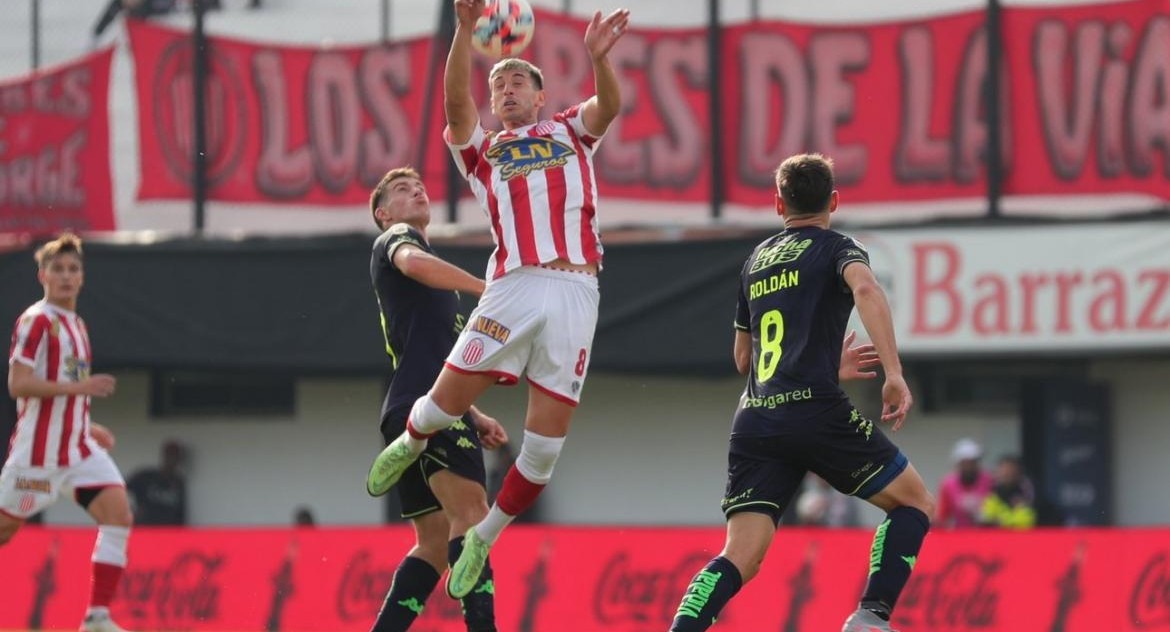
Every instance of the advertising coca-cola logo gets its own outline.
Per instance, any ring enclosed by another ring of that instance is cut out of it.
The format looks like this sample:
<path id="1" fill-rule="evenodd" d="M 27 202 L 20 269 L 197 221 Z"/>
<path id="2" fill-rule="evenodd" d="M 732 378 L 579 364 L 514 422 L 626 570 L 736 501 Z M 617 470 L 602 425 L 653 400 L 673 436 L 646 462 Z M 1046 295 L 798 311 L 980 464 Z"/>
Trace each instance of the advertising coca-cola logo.
<path id="1" fill-rule="evenodd" d="M 134 566 L 125 571 L 120 586 L 119 598 L 115 603 L 127 609 L 135 627 L 168 630 L 181 630 L 192 629 L 200 622 L 216 620 L 220 615 L 220 595 L 224 582 L 220 572 L 226 555 L 193 550 L 179 551 L 168 565 L 152 567 Z"/>
<path id="2" fill-rule="evenodd" d="M 1130 619 L 1138 630 L 1164 626 L 1170 626 L 1170 564 L 1166 552 L 1161 552 L 1149 559 L 1139 574 L 1131 593 L 1129 608 Z"/>
<path id="3" fill-rule="evenodd" d="M 620 551 L 610 558 L 599 577 L 594 594 L 594 613 L 598 622 L 608 625 L 614 625 L 625 622 L 669 624 L 693 575 L 709 561 L 710 554 L 701 552 L 692 552 L 668 567 L 654 566 L 639 566 L 632 561 L 628 552 Z"/>
<path id="4" fill-rule="evenodd" d="M 995 629 L 1001 592 L 995 583 L 1004 565 L 1001 558 L 986 558 L 972 554 L 959 554 L 949 559 L 936 571 L 918 570 L 912 575 L 902 595 L 895 617 L 907 627 L 919 627 L 936 632 L 964 630 Z"/>
<path id="5" fill-rule="evenodd" d="M 367 620 L 376 615 L 380 608 L 384 597 L 392 583 L 395 567 L 378 565 L 369 549 L 361 549 L 354 554 L 346 565 L 344 573 L 339 584 L 336 602 L 338 616 L 345 621 Z"/>

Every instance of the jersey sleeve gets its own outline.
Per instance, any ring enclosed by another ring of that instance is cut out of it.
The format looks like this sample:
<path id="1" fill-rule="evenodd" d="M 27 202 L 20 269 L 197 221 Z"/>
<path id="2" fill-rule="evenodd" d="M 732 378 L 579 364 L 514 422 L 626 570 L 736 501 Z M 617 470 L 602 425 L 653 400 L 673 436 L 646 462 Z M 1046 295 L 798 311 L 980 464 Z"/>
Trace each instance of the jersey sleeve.
<path id="1" fill-rule="evenodd" d="M 9 364 L 19 362 L 31 367 L 35 367 L 37 358 L 44 346 L 45 340 L 49 327 L 49 321 L 47 316 L 41 315 L 25 314 L 18 320 L 12 336 L 9 360 Z"/>
<path id="2" fill-rule="evenodd" d="M 869 256 L 867 250 L 860 242 L 853 238 L 843 236 L 839 247 L 835 255 L 835 267 L 838 278 L 843 285 L 844 283 L 844 278 L 843 274 L 845 269 L 850 263 L 857 262 L 870 266 Z"/>
<path id="3" fill-rule="evenodd" d="M 599 143 L 603 136 L 594 135 L 587 129 L 582 116 L 584 103 L 580 103 L 569 108 L 555 115 L 554 120 L 561 122 L 568 126 L 587 148 L 592 149 Z"/>
<path id="4" fill-rule="evenodd" d="M 389 266 L 394 266 L 393 260 L 396 250 L 400 247 L 407 244 L 415 246 L 423 250 L 427 250 L 423 237 L 417 230 L 405 223 L 392 225 L 384 234 L 381 249 Z"/>
<path id="5" fill-rule="evenodd" d="M 463 177 L 467 178 L 474 174 L 481 161 L 483 152 L 486 147 L 487 133 L 478 121 L 471 136 L 465 144 L 457 144 L 452 141 L 450 127 L 444 128 L 443 137 L 451 153 L 456 165 Z"/>
<path id="6" fill-rule="evenodd" d="M 751 321 L 748 298 L 745 291 L 745 282 L 747 279 L 747 265 L 745 264 L 743 272 L 741 272 L 740 281 L 738 285 L 737 300 L 737 309 L 734 324 L 734 328 L 739 331 L 751 332 Z"/>

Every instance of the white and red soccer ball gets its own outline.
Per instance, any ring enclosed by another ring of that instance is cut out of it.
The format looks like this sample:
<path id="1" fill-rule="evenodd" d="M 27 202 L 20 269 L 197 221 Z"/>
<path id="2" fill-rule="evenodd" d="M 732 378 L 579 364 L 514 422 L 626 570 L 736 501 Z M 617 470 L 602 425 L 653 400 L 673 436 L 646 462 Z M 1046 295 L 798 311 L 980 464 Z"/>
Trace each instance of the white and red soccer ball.
<path id="1" fill-rule="evenodd" d="M 472 44 L 474 48 L 485 55 L 496 59 L 517 56 L 530 44 L 534 32 L 535 20 L 531 6 L 524 0 L 492 0 L 477 21 L 472 36 Z"/>

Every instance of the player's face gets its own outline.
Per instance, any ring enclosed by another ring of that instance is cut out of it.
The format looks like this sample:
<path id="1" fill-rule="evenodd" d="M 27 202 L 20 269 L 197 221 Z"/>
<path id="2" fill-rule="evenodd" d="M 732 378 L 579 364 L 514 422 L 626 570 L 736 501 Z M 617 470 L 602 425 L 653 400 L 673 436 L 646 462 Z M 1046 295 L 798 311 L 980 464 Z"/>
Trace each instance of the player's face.
<path id="1" fill-rule="evenodd" d="M 491 77 L 491 106 L 493 114 L 507 127 L 516 127 L 536 123 L 539 109 L 545 102 L 544 92 L 536 88 L 533 77 L 525 70 L 503 70 Z"/>
<path id="2" fill-rule="evenodd" d="M 84 282 L 84 273 L 81 259 L 74 253 L 65 253 L 53 257 L 38 273 L 38 277 L 45 291 L 46 299 L 55 304 L 66 304 L 76 301 Z"/>
<path id="3" fill-rule="evenodd" d="M 429 200 L 425 186 L 420 179 L 409 177 L 401 177 L 391 182 L 384 197 L 383 206 L 386 211 L 386 220 L 391 224 L 400 222 L 413 223 L 419 220 L 429 220 Z"/>

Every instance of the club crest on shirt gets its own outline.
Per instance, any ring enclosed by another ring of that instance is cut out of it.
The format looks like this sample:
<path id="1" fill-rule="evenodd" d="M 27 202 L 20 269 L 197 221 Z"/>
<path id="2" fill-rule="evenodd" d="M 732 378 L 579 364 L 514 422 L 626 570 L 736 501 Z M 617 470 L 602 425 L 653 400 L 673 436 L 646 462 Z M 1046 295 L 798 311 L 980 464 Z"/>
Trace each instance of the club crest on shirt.
<path id="1" fill-rule="evenodd" d="M 90 367 L 88 362 L 75 356 L 69 356 L 65 358 L 65 375 L 71 380 L 75 382 L 79 382 L 89 377 L 90 373 Z"/>
<path id="2" fill-rule="evenodd" d="M 493 164 L 500 168 L 501 178 L 506 181 L 518 176 L 526 176 L 533 171 L 565 166 L 569 157 L 575 155 L 575 151 L 567 145 L 547 137 L 538 137 L 526 136 L 500 142 L 494 145 L 485 152 L 485 157 Z"/>

